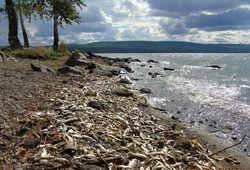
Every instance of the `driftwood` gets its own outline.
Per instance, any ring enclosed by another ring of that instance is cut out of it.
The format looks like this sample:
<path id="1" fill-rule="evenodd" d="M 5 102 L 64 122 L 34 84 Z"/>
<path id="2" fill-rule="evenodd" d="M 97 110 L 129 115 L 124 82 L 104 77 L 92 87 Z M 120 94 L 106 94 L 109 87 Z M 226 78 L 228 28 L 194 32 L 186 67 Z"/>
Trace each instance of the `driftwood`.
<path id="1" fill-rule="evenodd" d="M 6 58 L 5 54 L 1 51 L 0 50 L 0 54 L 2 58 L 3 62 L 6 62 Z"/>
<path id="2" fill-rule="evenodd" d="M 241 141 L 236 144 L 233 145 L 225 148 L 214 153 L 209 156 L 211 156 L 215 155 L 228 149 L 236 146 L 242 143 L 244 140 L 246 136 L 245 134 Z"/>

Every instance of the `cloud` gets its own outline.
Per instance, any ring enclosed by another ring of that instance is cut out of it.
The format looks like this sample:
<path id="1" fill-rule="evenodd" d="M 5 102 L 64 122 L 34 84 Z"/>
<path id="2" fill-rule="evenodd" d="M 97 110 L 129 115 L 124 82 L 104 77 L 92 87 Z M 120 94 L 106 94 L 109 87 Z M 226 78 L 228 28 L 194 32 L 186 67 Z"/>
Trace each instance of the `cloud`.
<path id="1" fill-rule="evenodd" d="M 159 22 L 160 29 L 165 33 L 168 34 L 188 34 L 190 31 L 190 29 L 186 28 L 186 27 L 183 20 L 179 19 L 167 18 L 163 19 Z"/>
<path id="2" fill-rule="evenodd" d="M 246 8 L 243 9 L 241 8 L 237 9 L 234 9 L 224 13 L 216 15 L 212 15 L 202 14 L 198 16 L 194 16 L 188 17 L 185 23 L 188 28 L 197 28 L 208 31 L 213 31 L 232 30 L 243 30 L 250 29 L 250 21 L 249 23 L 250 10 Z"/>
<path id="3" fill-rule="evenodd" d="M 66 43 L 84 43 L 96 41 L 121 40 L 150 40 L 154 41 L 167 40 L 171 41 L 175 40 L 182 41 L 188 41 L 204 43 L 250 43 L 250 38 L 243 38 L 250 36 L 250 22 L 248 22 L 248 16 L 250 16 L 250 0 L 159 0 L 85 0 L 86 8 L 79 12 L 82 17 L 81 24 L 74 23 L 68 26 L 64 25 L 64 29 L 59 28 L 60 40 Z M 53 21 L 43 23 L 38 19 L 37 21 L 33 20 L 29 24 L 26 20 L 26 27 L 31 44 L 39 44 L 40 42 L 44 44 L 53 44 Z M 8 24 L 7 20 L 2 20 L 0 24 L 0 45 L 4 45 L 8 44 Z M 19 25 L 19 39 L 22 41 L 21 27 Z M 4 1 L 0 1 L 0 6 L 4 4 Z"/>
<path id="4" fill-rule="evenodd" d="M 206 11 L 218 13 L 234 8 L 238 7 L 242 5 L 245 5 L 250 3 L 248 0 L 204 0 L 206 1 L 200 0 L 146 0 L 149 4 L 151 8 L 151 15 L 160 16 L 180 18 L 180 17 L 187 16 L 191 14 L 199 13 L 203 11 Z"/>

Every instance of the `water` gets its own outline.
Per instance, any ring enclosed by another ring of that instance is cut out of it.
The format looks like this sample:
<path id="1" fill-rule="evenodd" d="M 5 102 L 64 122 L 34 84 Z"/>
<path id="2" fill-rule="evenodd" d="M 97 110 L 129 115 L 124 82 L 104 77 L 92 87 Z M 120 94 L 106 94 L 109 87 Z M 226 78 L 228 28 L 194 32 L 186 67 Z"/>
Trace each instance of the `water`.
<path id="1" fill-rule="evenodd" d="M 139 89 L 143 87 L 150 88 L 153 93 L 148 96 L 150 103 L 158 107 L 165 109 L 171 114 L 179 118 L 183 121 L 197 127 L 204 129 L 209 132 L 214 133 L 225 139 L 229 139 L 234 143 L 239 142 L 247 134 L 246 138 L 240 147 L 247 153 L 250 153 L 250 83 L 250 54 L 217 54 L 177 53 L 173 54 L 161 53 L 144 53 L 126 54 L 122 53 L 116 54 L 113 53 L 109 54 L 100 54 L 103 56 L 123 58 L 131 57 L 140 59 L 143 62 L 137 63 L 131 63 L 130 65 L 136 72 L 125 75 L 133 82 L 133 87 Z M 159 73 L 158 77 L 152 78 L 148 73 Z M 221 67 L 221 70 L 205 66 L 217 65 Z M 150 58 L 160 63 L 147 63 Z M 173 71 L 165 70 L 162 68 L 171 68 L 176 69 Z M 139 79 L 139 81 L 133 81 L 133 79 Z"/>

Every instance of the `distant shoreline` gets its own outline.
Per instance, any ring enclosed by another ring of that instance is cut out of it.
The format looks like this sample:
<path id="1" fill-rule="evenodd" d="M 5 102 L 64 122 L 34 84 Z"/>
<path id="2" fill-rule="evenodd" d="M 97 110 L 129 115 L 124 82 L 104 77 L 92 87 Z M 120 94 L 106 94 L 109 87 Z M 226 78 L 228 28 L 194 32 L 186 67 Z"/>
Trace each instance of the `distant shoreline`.
<path id="1" fill-rule="evenodd" d="M 206 44 L 186 42 L 176 41 L 106 41 L 102 42 L 97 42 L 85 44 L 67 44 L 69 51 L 73 51 L 76 49 L 80 51 L 84 51 L 86 52 L 90 51 L 94 53 L 250 53 L 250 45 L 246 44 Z"/>

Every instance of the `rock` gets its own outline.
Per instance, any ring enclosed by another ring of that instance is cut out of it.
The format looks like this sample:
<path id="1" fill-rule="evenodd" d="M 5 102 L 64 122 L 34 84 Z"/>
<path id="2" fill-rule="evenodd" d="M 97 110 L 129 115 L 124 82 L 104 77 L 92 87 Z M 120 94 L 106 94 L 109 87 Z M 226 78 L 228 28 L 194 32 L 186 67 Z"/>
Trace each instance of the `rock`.
<path id="1" fill-rule="evenodd" d="M 52 70 L 52 69 L 41 64 L 35 63 L 31 63 L 31 67 L 33 71 L 41 72 L 45 73 L 50 72 L 54 72 L 54 70 Z"/>
<path id="2" fill-rule="evenodd" d="M 6 62 L 6 58 L 5 54 L 1 51 L 0 50 L 0 55 L 2 59 L 2 62 Z"/>
<path id="3" fill-rule="evenodd" d="M 89 102 L 88 106 L 98 110 L 101 110 L 105 108 L 103 104 L 99 101 L 93 101 Z"/>
<path id="4" fill-rule="evenodd" d="M 134 72 L 132 68 L 129 66 L 121 62 L 119 62 L 115 64 L 112 66 L 121 67 L 119 68 L 124 68 L 127 72 L 132 73 Z"/>
<path id="5" fill-rule="evenodd" d="M 110 77 L 114 75 L 117 76 L 120 74 L 121 70 L 119 67 L 115 67 L 103 65 L 97 65 L 97 67 L 96 68 L 91 70 L 90 73 L 96 73 L 102 76 L 106 76 Z"/>
<path id="6" fill-rule="evenodd" d="M 148 74 L 152 77 L 150 78 L 155 78 L 159 75 L 161 74 L 159 73 L 155 73 L 149 72 Z"/>
<path id="7" fill-rule="evenodd" d="M 132 93 L 132 92 L 126 89 L 120 89 L 122 90 L 118 90 L 114 92 L 116 95 L 121 96 L 127 97 L 135 95 Z"/>
<path id="8" fill-rule="evenodd" d="M 23 146 L 25 148 L 34 148 L 38 146 L 40 144 L 41 140 L 39 139 L 34 138 L 30 138 L 24 142 L 21 146 Z"/>
<path id="9" fill-rule="evenodd" d="M 142 63 L 141 67 L 145 67 L 147 65 L 143 64 Z"/>
<path id="10" fill-rule="evenodd" d="M 64 74 L 68 73 L 83 74 L 84 72 L 84 70 L 82 68 L 78 67 L 70 67 L 66 66 L 61 68 L 60 69 L 59 67 L 58 72 Z"/>
<path id="11" fill-rule="evenodd" d="M 130 81 L 124 78 L 122 78 L 119 82 L 118 80 L 119 83 L 124 84 L 132 84 Z"/>
<path id="12" fill-rule="evenodd" d="M 83 53 L 78 53 L 72 52 L 72 54 L 68 59 L 65 64 L 72 67 L 77 66 L 75 65 L 82 63 L 78 61 L 81 60 L 85 60 L 87 58 L 85 54 Z"/>
<path id="13" fill-rule="evenodd" d="M 160 63 L 157 61 L 153 60 L 149 60 L 146 62 L 151 63 Z"/>
<path id="14" fill-rule="evenodd" d="M 205 67 L 209 67 L 217 69 L 219 69 L 223 68 L 217 65 L 209 65 L 211 66 L 207 66 Z"/>
<path id="15" fill-rule="evenodd" d="M 92 69 L 96 68 L 96 64 L 90 61 L 82 60 L 77 60 L 76 62 L 76 66 L 84 66 L 86 70 L 87 69 Z"/>
<path id="16" fill-rule="evenodd" d="M 174 71 L 176 69 L 170 68 L 163 67 L 165 68 L 162 69 L 169 71 Z"/>
<path id="17" fill-rule="evenodd" d="M 143 88 L 139 90 L 141 92 L 139 93 L 150 94 L 152 92 L 151 89 L 145 88 Z"/>

